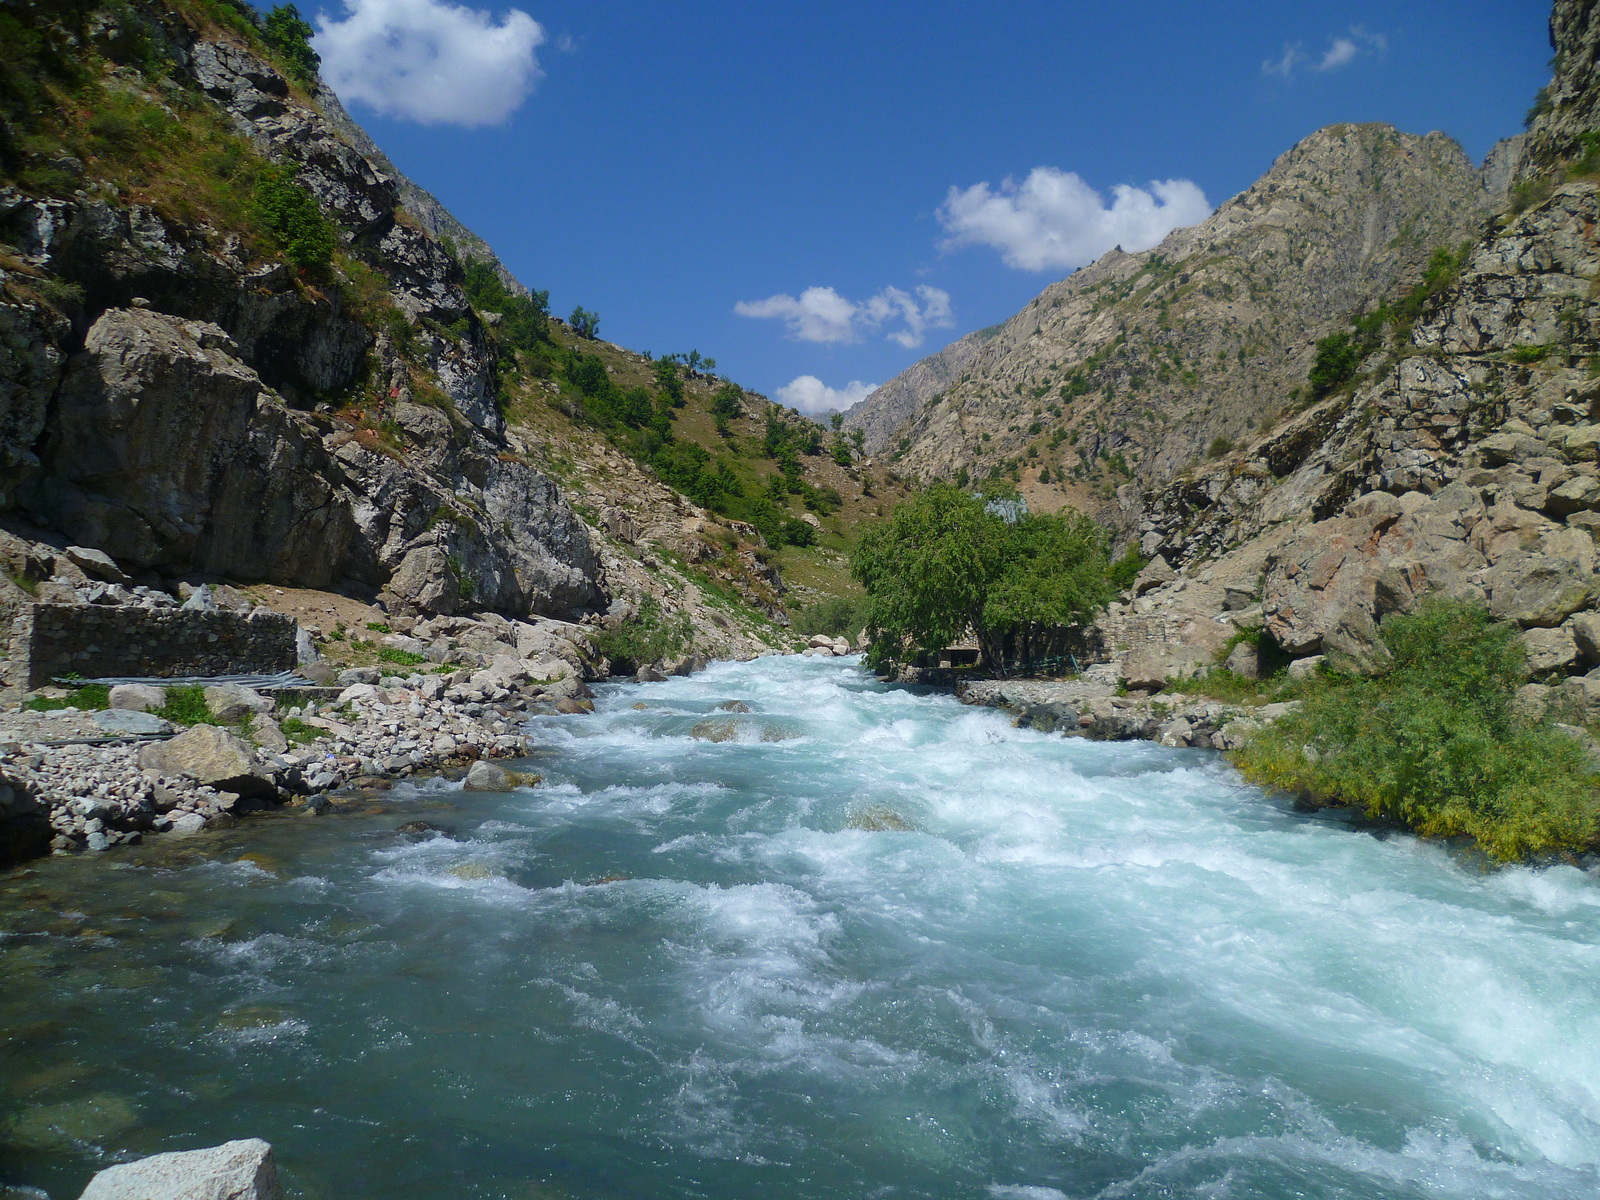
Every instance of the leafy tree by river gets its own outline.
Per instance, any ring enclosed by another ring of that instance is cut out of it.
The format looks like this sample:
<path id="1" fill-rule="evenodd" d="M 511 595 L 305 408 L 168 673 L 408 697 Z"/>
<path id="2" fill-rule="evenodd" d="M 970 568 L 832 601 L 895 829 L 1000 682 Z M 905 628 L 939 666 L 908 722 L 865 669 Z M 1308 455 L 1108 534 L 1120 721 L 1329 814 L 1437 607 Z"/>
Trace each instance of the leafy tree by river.
<path id="1" fill-rule="evenodd" d="M 987 662 L 998 668 L 1005 662 L 1007 644 L 1021 657 L 1032 657 L 1058 630 L 1085 621 L 1114 594 L 1108 578 L 1107 538 L 1097 525 L 1081 513 L 1021 514 L 1008 521 L 994 503 L 939 482 L 894 509 L 887 520 L 864 531 L 852 556 L 851 575 L 867 589 L 866 625 L 871 642 L 869 661 L 880 663 L 901 659 L 911 650 L 944 646 L 973 633 Z"/>

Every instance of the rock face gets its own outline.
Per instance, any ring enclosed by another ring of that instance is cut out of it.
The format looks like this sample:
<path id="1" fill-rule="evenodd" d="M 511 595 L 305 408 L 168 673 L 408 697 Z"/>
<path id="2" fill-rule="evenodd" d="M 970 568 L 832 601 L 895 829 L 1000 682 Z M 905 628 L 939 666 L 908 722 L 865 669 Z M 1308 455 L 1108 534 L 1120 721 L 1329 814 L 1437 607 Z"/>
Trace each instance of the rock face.
<path id="1" fill-rule="evenodd" d="M 1198 225 L 1175 231 L 1153 250 L 1132 255 L 1115 250 L 1045 291 L 980 344 L 930 404 L 939 362 L 924 360 L 868 397 L 846 420 L 874 432 L 880 446 L 906 438 L 903 467 L 920 478 L 951 477 L 962 467 L 981 478 L 992 469 L 1017 462 L 1023 484 L 1032 485 L 1044 467 L 1053 482 L 1035 502 L 1100 504 L 1106 517 L 1126 525 L 1130 513 L 1105 504 L 1116 485 L 1160 486 L 1207 453 L 1219 437 L 1241 442 L 1280 411 L 1305 378 L 1316 340 L 1417 272 L 1433 248 L 1470 237 L 1497 199 L 1487 185 L 1504 187 L 1506 171 L 1480 172 L 1443 133 L 1417 137 L 1383 125 L 1334 125 L 1312 134 L 1278 159 L 1259 181 Z M 922 408 L 896 424 L 914 394 Z"/>
<path id="2" fill-rule="evenodd" d="M 79 1200 L 284 1200 L 270 1145 L 261 1139 L 236 1140 L 209 1149 L 162 1154 L 105 1169 L 92 1179 Z"/>
<path id="3" fill-rule="evenodd" d="M 1561 181 L 1560 149 L 1573 113 L 1588 113 L 1596 82 L 1590 75 L 1580 90 L 1565 65 L 1595 56 L 1591 5 L 1561 0 L 1551 23 L 1562 68 L 1551 93 L 1564 99 L 1533 126 L 1522 178 L 1545 184 L 1532 203 L 1502 213 L 1471 246 L 1454 284 L 1438 293 L 1388 359 L 1369 363 L 1367 385 L 1314 406 L 1228 461 L 1148 496 L 1138 528 L 1142 548 L 1177 566 L 1179 579 L 1149 592 L 1107 625 L 1108 640 L 1131 646 L 1141 630 L 1162 641 L 1178 613 L 1206 611 L 1241 626 L 1258 625 L 1291 656 L 1334 654 L 1358 665 L 1374 665 L 1385 653 L 1375 637 L 1381 619 L 1435 593 L 1478 600 L 1496 617 L 1523 627 L 1531 672 L 1547 682 L 1588 670 L 1600 659 L 1600 557 L 1595 543 L 1600 524 L 1600 390 L 1591 365 L 1600 359 L 1600 239 L 1600 188 L 1590 176 Z M 1234 613 L 1220 593 L 1252 598 L 1258 607 Z"/>
<path id="4" fill-rule="evenodd" d="M 0 186 L 0 238 L 15 254 L 0 291 L 0 519 L 16 514 L 79 545 L 91 574 L 128 567 L 172 577 L 197 573 L 389 594 L 395 610 L 434 615 L 468 609 L 578 616 L 607 606 L 591 536 L 552 481 L 526 463 L 506 434 L 494 348 L 463 290 L 463 269 L 433 231 L 464 233 L 429 197 L 398 176 L 325 91 L 314 107 L 269 62 L 233 36 L 187 24 L 183 14 L 141 1 L 96 14 L 96 47 L 114 60 L 124 23 L 166 59 L 162 67 L 268 159 L 287 166 L 332 223 L 345 258 L 318 272 L 300 272 L 233 231 L 88 183 L 45 196 Z M 159 104 L 162 89 L 125 64 L 116 85 Z M 47 301 L 41 281 L 52 281 L 71 300 Z"/>
<path id="5" fill-rule="evenodd" d="M 860 429 L 864 435 L 863 449 L 869 454 L 879 454 L 891 445 L 896 431 L 915 416 L 920 409 L 951 386 L 976 355 L 983 344 L 999 330 L 998 326 L 969 333 L 937 353 L 920 360 L 850 408 L 844 415 L 844 427 L 851 430 Z"/>

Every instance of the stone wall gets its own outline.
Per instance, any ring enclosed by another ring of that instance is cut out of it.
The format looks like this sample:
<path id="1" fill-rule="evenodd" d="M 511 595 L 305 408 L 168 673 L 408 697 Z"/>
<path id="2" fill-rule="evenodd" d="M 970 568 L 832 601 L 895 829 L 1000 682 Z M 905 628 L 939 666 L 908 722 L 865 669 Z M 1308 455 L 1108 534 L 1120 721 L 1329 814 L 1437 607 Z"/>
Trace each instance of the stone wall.
<path id="1" fill-rule="evenodd" d="M 92 605 L 40 604 L 27 605 L 12 622 L 9 677 L 11 685 L 29 688 L 45 685 L 54 677 L 74 674 L 87 678 L 126 676 L 172 677 L 278 672 L 296 666 L 296 621 L 291 617 L 261 609 L 248 613 Z"/>

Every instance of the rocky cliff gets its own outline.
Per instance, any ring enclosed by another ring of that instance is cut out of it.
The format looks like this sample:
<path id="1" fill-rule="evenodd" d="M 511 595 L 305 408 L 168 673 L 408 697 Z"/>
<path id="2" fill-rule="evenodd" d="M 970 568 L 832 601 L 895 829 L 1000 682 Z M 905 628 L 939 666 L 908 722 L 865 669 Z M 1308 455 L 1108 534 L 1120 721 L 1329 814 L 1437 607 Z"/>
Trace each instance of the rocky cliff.
<path id="1" fill-rule="evenodd" d="M 506 436 L 494 348 L 462 289 L 462 266 L 403 204 L 408 186 L 383 159 L 361 151 L 341 110 L 307 92 L 267 57 L 248 16 L 225 6 L 138 4 L 120 8 L 70 7 L 31 14 L 45 94 L 59 105 L 33 121 L 0 191 L 0 237 L 4 237 L 0 425 L 4 512 L 77 543 L 107 549 L 127 568 L 165 578 L 196 573 L 388 592 L 397 604 L 432 614 L 469 606 L 576 616 L 606 603 L 589 535 L 550 479 L 529 465 Z M 277 164 L 315 203 L 334 236 L 331 259 L 297 266 L 292 246 L 264 241 L 249 184 Z M 77 73 L 49 80 L 50 52 L 75 57 Z M 81 123 L 66 105 L 74 98 L 89 110 Z M 12 110 L 10 131 L 27 123 Z"/>
<path id="2" fill-rule="evenodd" d="M 1318 131 L 1279 158 L 1259 181 L 1198 225 L 1176 231 L 1152 251 L 1129 255 L 1117 250 L 1051 287 L 968 354 L 946 387 L 929 386 L 942 370 L 937 358 L 917 365 L 864 400 L 847 420 L 873 432 L 879 445 L 899 443 L 901 467 L 922 478 L 1008 473 L 1046 505 L 1066 499 L 1095 508 L 1120 525 L 1128 516 L 1108 504 L 1116 487 L 1158 487 L 1217 448 L 1247 439 L 1299 405 L 1316 341 L 1418 274 L 1435 247 L 1455 244 L 1475 233 L 1507 185 L 1514 146 L 1501 147 L 1482 171 L 1443 133 L 1418 137 L 1381 125 L 1337 125 Z M 902 418 L 912 395 L 921 409 Z"/>
<path id="3" fill-rule="evenodd" d="M 1139 527 L 1143 550 L 1162 557 L 1142 578 L 1131 604 L 1115 606 L 1104 627 L 1109 648 L 1150 682 L 1206 666 L 1234 627 L 1264 626 L 1271 643 L 1294 657 L 1336 652 L 1359 664 L 1383 653 L 1374 640 L 1377 620 L 1434 592 L 1482 600 L 1494 615 L 1522 626 L 1533 674 L 1557 692 L 1529 696 L 1538 705 L 1560 699 L 1579 722 L 1600 719 L 1600 681 L 1579 677 L 1600 662 L 1600 576 L 1594 533 L 1600 526 L 1600 309 L 1595 302 L 1600 271 L 1600 180 L 1583 135 L 1598 90 L 1594 78 L 1576 79 L 1573 64 L 1592 61 L 1597 31 L 1592 3 L 1558 0 L 1551 23 L 1558 75 L 1531 126 L 1515 204 L 1495 217 L 1469 247 L 1454 281 L 1431 298 L 1414 326 L 1368 364 L 1369 382 L 1318 403 L 1271 434 L 1147 498 Z"/>

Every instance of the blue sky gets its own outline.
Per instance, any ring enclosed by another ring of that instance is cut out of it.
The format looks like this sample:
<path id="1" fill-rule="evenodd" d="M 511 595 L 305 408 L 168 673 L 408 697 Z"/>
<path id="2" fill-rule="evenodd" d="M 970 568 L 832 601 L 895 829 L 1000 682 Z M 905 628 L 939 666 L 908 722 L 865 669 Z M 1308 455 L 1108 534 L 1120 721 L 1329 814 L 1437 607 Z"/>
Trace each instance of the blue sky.
<path id="1" fill-rule="evenodd" d="M 1005 319 L 1112 236 L 1148 239 L 1243 190 L 1300 137 L 1332 121 L 1385 121 L 1412 132 L 1444 129 L 1476 159 L 1520 126 L 1522 114 L 1548 76 L 1547 5 L 1509 0 L 1395 3 L 1076 3 L 579 3 L 545 0 L 479 10 L 436 0 L 305 0 L 328 79 L 394 162 L 490 242 L 519 279 L 548 291 L 558 315 L 578 304 L 600 312 L 602 337 L 655 353 L 698 349 L 745 386 L 822 405 L 835 397 L 792 381 L 809 375 L 831 389 L 882 381 L 962 333 Z"/>

